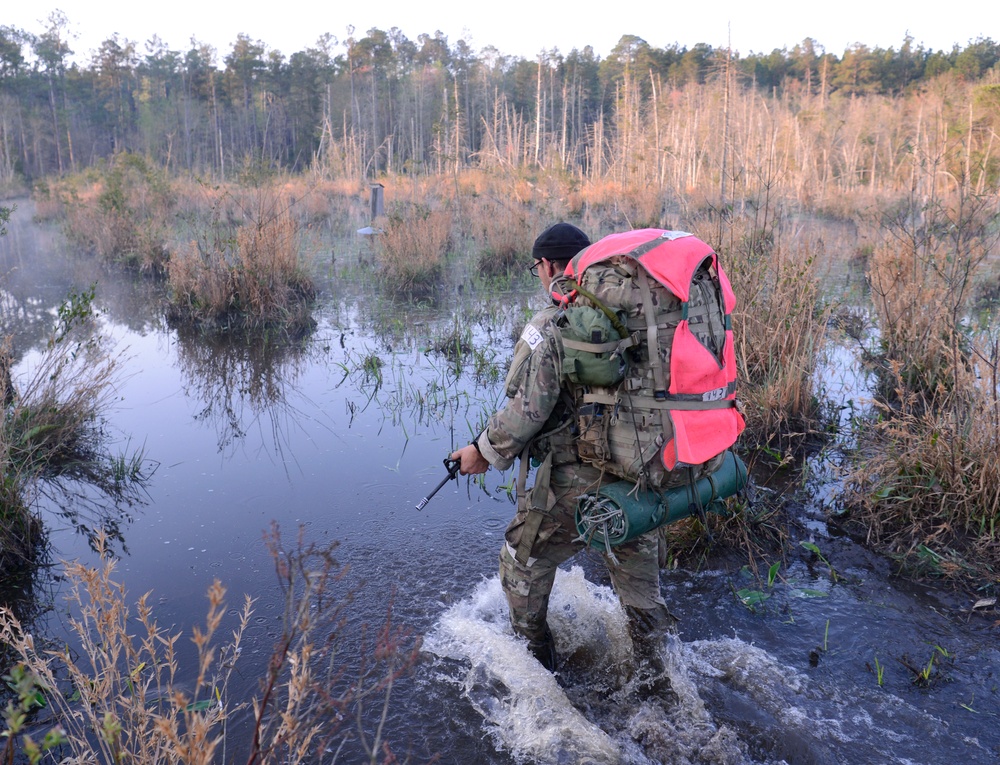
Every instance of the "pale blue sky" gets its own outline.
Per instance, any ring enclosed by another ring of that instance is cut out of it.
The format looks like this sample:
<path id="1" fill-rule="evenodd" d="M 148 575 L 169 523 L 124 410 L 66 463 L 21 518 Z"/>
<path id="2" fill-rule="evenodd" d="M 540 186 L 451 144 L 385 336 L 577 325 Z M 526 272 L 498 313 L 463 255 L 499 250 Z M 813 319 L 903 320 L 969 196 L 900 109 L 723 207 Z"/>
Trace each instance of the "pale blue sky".
<path id="1" fill-rule="evenodd" d="M 327 31 L 342 41 L 351 23 L 358 37 L 374 26 L 388 31 L 394 25 L 415 42 L 418 35 L 442 30 L 452 43 L 463 37 L 476 52 L 491 44 L 504 53 L 534 58 L 542 49 L 558 48 L 562 53 L 590 44 L 603 58 L 623 34 L 634 34 L 659 48 L 676 42 L 689 47 L 701 41 L 722 48 L 729 42 L 743 54 L 793 46 L 808 36 L 836 55 L 855 42 L 898 49 L 907 33 L 927 48 L 948 50 L 982 36 L 1000 40 L 1000 12 L 994 0 L 953 0 L 937 11 L 899 12 L 899 4 L 878 0 L 842 0 L 837 3 L 808 3 L 801 0 L 678 2 L 674 0 L 634 0 L 618 3 L 558 3 L 535 0 L 502 0 L 488 3 L 463 0 L 363 0 L 322 4 L 311 0 L 248 1 L 223 4 L 212 0 L 173 0 L 169 2 L 137 3 L 133 0 L 40 0 L 8 4 L 0 16 L 0 23 L 40 33 L 50 12 L 58 7 L 66 14 L 78 38 L 71 43 L 79 60 L 88 61 L 90 52 L 114 32 L 141 45 L 155 33 L 173 49 L 186 49 L 192 36 L 213 46 L 224 56 L 239 32 L 287 54 L 313 46 L 320 34 Z"/>

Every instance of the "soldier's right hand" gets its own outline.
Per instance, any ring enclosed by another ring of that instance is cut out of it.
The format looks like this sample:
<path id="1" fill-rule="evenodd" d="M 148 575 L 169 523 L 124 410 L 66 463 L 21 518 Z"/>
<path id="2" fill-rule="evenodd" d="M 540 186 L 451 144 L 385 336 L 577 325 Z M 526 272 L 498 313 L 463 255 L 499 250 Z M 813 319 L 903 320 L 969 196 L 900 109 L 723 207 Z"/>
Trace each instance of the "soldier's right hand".
<path id="1" fill-rule="evenodd" d="M 460 464 L 460 469 L 459 471 L 461 475 L 475 475 L 485 473 L 490 467 L 490 463 L 479 451 L 474 444 L 470 444 L 450 454 L 450 459 L 459 460 Z"/>

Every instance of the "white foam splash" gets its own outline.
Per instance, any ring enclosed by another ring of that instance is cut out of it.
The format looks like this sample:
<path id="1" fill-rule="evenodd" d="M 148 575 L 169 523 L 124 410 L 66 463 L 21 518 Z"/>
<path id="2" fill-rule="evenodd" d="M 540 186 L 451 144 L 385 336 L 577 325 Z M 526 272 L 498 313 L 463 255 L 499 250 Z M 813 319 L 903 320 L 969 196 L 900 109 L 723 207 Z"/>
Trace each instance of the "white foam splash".
<path id="1" fill-rule="evenodd" d="M 763 649 L 733 637 L 685 642 L 675 635 L 665 635 L 660 652 L 669 689 L 660 690 L 638 671 L 630 673 L 632 649 L 625 617 L 612 590 L 587 582 L 579 566 L 557 574 L 548 618 L 563 665 L 559 679 L 542 668 L 509 626 L 507 606 L 497 577 L 481 583 L 470 596 L 448 609 L 423 643 L 426 650 L 439 657 L 440 679 L 458 688 L 465 699 L 484 718 L 484 728 L 516 762 L 555 765 L 566 763 L 607 763 L 691 765 L 780 765 L 786 761 L 912 763 L 921 744 L 910 745 L 908 733 L 918 730 L 924 738 L 947 738 L 949 726 L 884 690 L 825 683 L 794 668 Z M 971 764 L 987 753 L 977 742 L 965 740 L 960 748 Z M 754 742 L 754 755 L 741 732 Z"/>
<path id="2" fill-rule="evenodd" d="M 616 742 L 572 705 L 555 678 L 529 654 L 525 641 L 514 634 L 509 624 L 506 603 L 497 577 L 481 583 L 469 597 L 448 609 L 424 642 L 424 649 L 441 657 L 459 660 L 468 667 L 464 675 L 453 679 L 484 718 L 497 744 L 508 750 L 519 763 L 618 763 L 623 760 Z M 624 617 L 613 594 L 587 582 L 578 567 L 569 572 L 560 572 L 551 597 L 550 622 L 561 654 L 600 643 L 605 645 L 608 635 L 625 635 Z"/>

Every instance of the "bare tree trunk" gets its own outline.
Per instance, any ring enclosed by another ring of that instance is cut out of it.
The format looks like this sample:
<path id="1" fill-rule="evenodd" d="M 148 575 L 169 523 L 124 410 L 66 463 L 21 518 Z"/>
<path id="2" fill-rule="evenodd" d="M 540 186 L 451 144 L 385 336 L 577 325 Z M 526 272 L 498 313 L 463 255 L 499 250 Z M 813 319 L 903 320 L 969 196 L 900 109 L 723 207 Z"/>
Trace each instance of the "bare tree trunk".
<path id="1" fill-rule="evenodd" d="M 533 162 L 537 166 L 539 162 L 541 135 L 542 111 L 542 95 L 541 80 L 542 56 L 539 54 L 536 84 L 536 99 L 535 110 L 536 118 L 535 131 L 534 158 Z"/>
<path id="2" fill-rule="evenodd" d="M 50 73 L 49 78 L 49 100 L 50 110 L 53 127 L 53 137 L 55 145 L 58 171 L 61 176 L 64 170 L 63 164 L 60 131 L 52 76 Z"/>
<path id="3" fill-rule="evenodd" d="M 720 205 L 723 210 L 726 205 L 726 189 L 727 185 L 729 134 L 730 90 L 731 47 L 727 47 L 725 71 L 723 117 L 723 128 L 720 182 Z"/>

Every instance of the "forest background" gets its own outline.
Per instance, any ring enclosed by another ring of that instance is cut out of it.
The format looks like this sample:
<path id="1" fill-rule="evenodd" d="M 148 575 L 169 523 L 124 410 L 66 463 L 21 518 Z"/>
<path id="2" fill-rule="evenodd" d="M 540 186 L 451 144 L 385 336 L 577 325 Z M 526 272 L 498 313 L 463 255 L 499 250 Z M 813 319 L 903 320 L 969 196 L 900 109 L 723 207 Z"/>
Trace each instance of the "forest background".
<path id="1" fill-rule="evenodd" d="M 543 52 L 534 60 L 504 55 L 491 45 L 476 53 L 463 39 L 451 44 L 440 32 L 410 40 L 396 28 L 338 40 L 325 33 L 314 46 L 287 56 L 241 34 L 223 56 L 208 45 L 193 42 L 189 50 L 172 50 L 155 37 L 142 47 L 113 34 L 96 49 L 88 66 L 73 63 L 68 20 L 57 11 L 40 34 L 0 25 L 0 187 L 82 169 L 119 152 L 137 152 L 165 169 L 226 180 L 250 164 L 294 172 L 309 171 L 330 177 L 376 178 L 383 173 L 443 173 L 467 167 L 527 167 L 564 170 L 576 176 L 658 186 L 683 193 L 728 173 L 721 156 L 728 150 L 760 165 L 781 158 L 772 168 L 803 203 L 862 188 L 874 191 L 910 184 L 904 158 L 913 155 L 928 124 L 940 118 L 951 132 L 968 130 L 972 165 L 981 153 L 985 183 L 995 179 L 997 163 L 991 156 L 1000 96 L 996 69 L 1000 46 L 988 37 L 945 52 L 926 49 L 906 37 L 899 49 L 856 45 L 836 56 L 810 38 L 792 48 L 745 56 L 705 44 L 654 48 L 639 37 L 626 34 L 603 60 L 588 46 L 567 53 Z"/>

